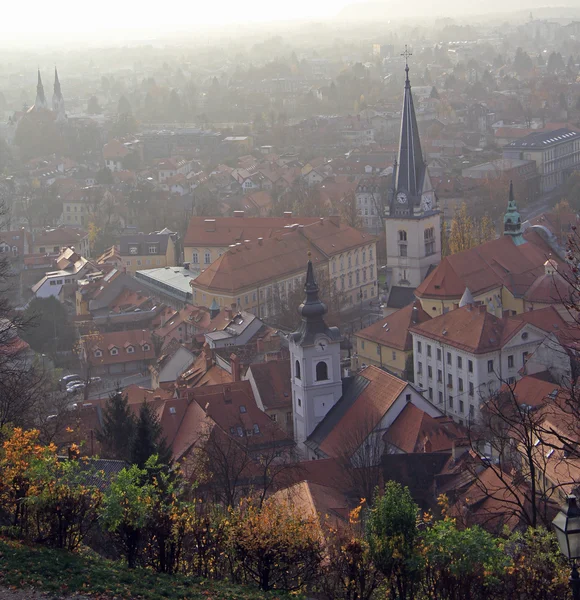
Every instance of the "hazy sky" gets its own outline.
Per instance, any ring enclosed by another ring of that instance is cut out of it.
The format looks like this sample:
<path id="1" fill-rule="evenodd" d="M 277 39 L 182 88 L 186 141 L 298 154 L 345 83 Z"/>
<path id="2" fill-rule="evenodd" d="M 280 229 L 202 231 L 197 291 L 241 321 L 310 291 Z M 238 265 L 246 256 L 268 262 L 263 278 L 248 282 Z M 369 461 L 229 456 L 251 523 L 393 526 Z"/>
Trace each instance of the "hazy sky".
<path id="1" fill-rule="evenodd" d="M 7 35 L 11 37 L 23 34 L 46 33 L 47 31 L 77 34 L 83 32 L 90 33 L 121 29 L 184 28 L 197 25 L 305 19 L 309 18 L 332 17 L 353 0 L 293 0 L 289 2 L 266 0 L 174 0 L 169 2 L 145 0 L 99 0 L 94 2 L 65 0 L 50 2 L 43 0 L 29 0 L 22 3 L 11 1 L 4 3 L 0 15 L 0 37 Z"/>

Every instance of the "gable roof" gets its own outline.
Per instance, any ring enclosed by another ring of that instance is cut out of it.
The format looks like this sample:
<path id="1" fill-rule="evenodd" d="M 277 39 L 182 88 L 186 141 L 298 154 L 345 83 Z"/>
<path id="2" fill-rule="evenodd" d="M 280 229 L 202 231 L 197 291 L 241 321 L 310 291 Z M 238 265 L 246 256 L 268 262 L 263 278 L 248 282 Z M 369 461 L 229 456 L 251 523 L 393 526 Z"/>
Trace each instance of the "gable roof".
<path id="1" fill-rule="evenodd" d="M 353 425 L 357 424 L 365 427 L 369 433 L 376 427 L 386 413 L 409 384 L 408 383 L 372 365 L 359 372 L 350 383 L 339 400 L 331 409 L 310 435 L 307 441 L 318 446 L 328 457 L 339 457 L 343 450 L 344 442 L 352 432 Z"/>
<path id="2" fill-rule="evenodd" d="M 412 337 L 408 329 L 413 325 L 422 323 L 431 319 L 430 315 L 423 310 L 420 303 L 416 301 L 378 321 L 366 328 L 355 333 L 355 337 L 371 341 L 386 346 L 404 351 L 408 351 L 412 349 Z"/>
<path id="3" fill-rule="evenodd" d="M 253 377 L 257 390 L 259 396 L 265 409 L 285 407 L 291 407 L 292 403 L 291 371 L 290 366 L 290 360 L 282 360 L 270 361 L 263 363 L 257 363 L 250 365 L 249 370 Z"/>
<path id="4" fill-rule="evenodd" d="M 149 254 L 147 247 L 150 244 L 159 244 L 159 250 L 157 254 L 161 255 L 165 255 L 171 234 L 164 234 L 152 233 L 148 234 L 141 233 L 133 235 L 124 235 L 119 237 L 119 254 L 122 256 L 136 256 L 129 253 L 129 246 L 137 245 L 138 247 L 137 255 L 142 255 Z"/>

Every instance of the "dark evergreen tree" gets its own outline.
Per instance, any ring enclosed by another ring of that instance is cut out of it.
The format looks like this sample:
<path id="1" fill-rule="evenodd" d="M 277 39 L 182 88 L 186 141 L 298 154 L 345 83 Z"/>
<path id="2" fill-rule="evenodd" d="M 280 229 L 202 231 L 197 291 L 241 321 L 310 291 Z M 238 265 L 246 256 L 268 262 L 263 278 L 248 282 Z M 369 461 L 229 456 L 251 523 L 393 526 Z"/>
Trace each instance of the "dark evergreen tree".
<path id="1" fill-rule="evenodd" d="M 129 102 L 125 96 L 121 96 L 119 100 L 118 105 L 117 114 L 120 115 L 126 115 L 131 113 L 132 111 L 131 106 Z"/>
<path id="2" fill-rule="evenodd" d="M 129 406 L 127 395 L 123 395 L 121 390 L 117 390 L 107 401 L 103 414 L 103 426 L 101 431 L 96 435 L 103 448 L 103 456 L 107 458 L 127 461 L 131 461 L 132 441 L 136 427 L 136 420 Z"/>
<path id="3" fill-rule="evenodd" d="M 139 468 L 144 468 L 147 461 L 152 455 L 157 455 L 159 464 L 168 465 L 171 461 L 171 451 L 167 444 L 163 434 L 162 429 L 152 404 L 145 402 L 141 405 L 139 416 L 137 420 L 131 446 L 131 462 L 139 466 Z"/>
<path id="4" fill-rule="evenodd" d="M 99 104 L 98 100 L 96 96 L 91 96 L 89 99 L 87 107 L 87 113 L 90 114 L 95 115 L 99 114 L 103 111 L 102 110 Z"/>

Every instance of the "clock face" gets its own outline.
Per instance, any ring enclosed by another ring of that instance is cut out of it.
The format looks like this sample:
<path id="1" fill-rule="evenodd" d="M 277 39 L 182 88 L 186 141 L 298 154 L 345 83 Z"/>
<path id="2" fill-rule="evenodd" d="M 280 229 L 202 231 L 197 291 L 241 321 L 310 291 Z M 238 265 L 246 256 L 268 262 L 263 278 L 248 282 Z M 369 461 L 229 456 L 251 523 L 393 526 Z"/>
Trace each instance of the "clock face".
<path id="1" fill-rule="evenodd" d="M 399 192 L 396 197 L 398 203 L 402 204 L 406 203 L 407 199 L 407 195 L 403 192 Z"/>
<path id="2" fill-rule="evenodd" d="M 423 203 L 425 210 L 430 210 L 432 207 L 432 200 L 430 197 L 426 197 L 423 202 Z"/>
<path id="3" fill-rule="evenodd" d="M 321 352 L 325 351 L 327 347 L 327 344 L 326 340 L 321 340 L 317 343 L 316 347 L 319 352 Z"/>

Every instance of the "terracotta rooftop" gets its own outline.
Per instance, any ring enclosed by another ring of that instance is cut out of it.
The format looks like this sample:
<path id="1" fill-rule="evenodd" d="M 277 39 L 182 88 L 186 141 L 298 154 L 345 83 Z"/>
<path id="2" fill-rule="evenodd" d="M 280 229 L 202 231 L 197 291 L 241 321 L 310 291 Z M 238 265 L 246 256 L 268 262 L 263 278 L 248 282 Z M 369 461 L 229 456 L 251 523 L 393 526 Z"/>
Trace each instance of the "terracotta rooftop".
<path id="1" fill-rule="evenodd" d="M 355 336 L 385 346 L 404 351 L 408 351 L 412 349 L 412 337 L 409 331 L 409 327 L 416 323 L 419 324 L 431 319 L 430 315 L 422 309 L 420 302 L 417 301 L 401 309 L 378 321 L 366 328 L 356 332 Z"/>
<path id="2" fill-rule="evenodd" d="M 278 360 L 252 364 L 249 368 L 255 381 L 258 393 L 266 409 L 281 407 L 291 407 L 292 403 L 290 360 Z"/>
<path id="3" fill-rule="evenodd" d="M 81 336 L 81 342 L 86 350 L 88 362 L 94 366 L 108 365 L 136 361 L 147 361 L 155 358 L 155 353 L 149 330 L 127 330 L 129 331 L 101 332 L 96 335 Z M 100 352 L 101 356 L 96 356 L 94 352 Z"/>

